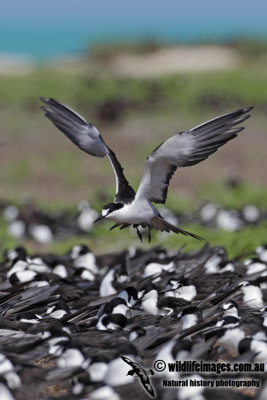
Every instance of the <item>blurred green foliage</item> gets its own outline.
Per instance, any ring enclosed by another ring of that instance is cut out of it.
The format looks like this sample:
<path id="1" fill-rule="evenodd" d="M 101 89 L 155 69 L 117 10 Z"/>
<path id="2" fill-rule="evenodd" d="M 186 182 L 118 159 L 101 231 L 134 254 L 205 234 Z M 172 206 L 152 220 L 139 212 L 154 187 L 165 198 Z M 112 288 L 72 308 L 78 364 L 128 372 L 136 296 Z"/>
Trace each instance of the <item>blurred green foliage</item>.
<path id="1" fill-rule="evenodd" d="M 226 188 L 222 183 L 215 180 L 211 182 L 208 182 L 201 187 L 198 192 L 198 196 L 204 200 L 216 203 L 228 208 L 240 209 L 248 204 L 252 204 L 258 207 L 263 210 L 267 208 L 267 187 L 260 187 L 256 185 L 251 182 L 240 182 L 240 184 L 235 187 L 230 188 Z"/>
<path id="2" fill-rule="evenodd" d="M 193 109 L 197 110 L 245 105 L 263 106 L 267 105 L 267 68 L 240 68 L 236 70 L 182 74 L 148 79 L 130 79 L 113 77 L 106 75 L 74 74 L 62 73 L 55 70 L 40 69 L 28 75 L 22 76 L 0 76 L 0 107 L 15 105 L 33 112 L 39 105 L 39 96 L 60 98 L 63 102 L 69 103 L 81 110 L 94 110 L 99 106 L 109 101 L 120 100 L 126 104 L 132 110 L 136 107 L 154 108 L 158 106 L 175 109 Z"/>
<path id="3" fill-rule="evenodd" d="M 237 38 L 231 42 L 231 46 L 239 52 L 246 60 L 258 62 L 260 57 L 261 58 L 266 58 L 267 56 L 267 41 L 263 39 L 257 38 L 253 38 L 239 37 L 241 38 Z"/>

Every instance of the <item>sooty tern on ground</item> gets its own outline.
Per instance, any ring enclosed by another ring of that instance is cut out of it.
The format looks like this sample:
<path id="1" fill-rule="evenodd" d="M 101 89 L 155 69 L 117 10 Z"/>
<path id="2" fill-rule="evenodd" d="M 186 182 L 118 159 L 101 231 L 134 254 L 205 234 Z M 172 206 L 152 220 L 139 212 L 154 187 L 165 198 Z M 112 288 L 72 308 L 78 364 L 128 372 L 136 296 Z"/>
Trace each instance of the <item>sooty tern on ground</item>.
<path id="1" fill-rule="evenodd" d="M 52 98 L 48 99 L 40 98 L 45 104 L 43 108 L 47 117 L 75 144 L 82 150 L 93 156 L 100 157 L 108 156 L 116 178 L 116 194 L 113 202 L 104 206 L 100 216 L 95 222 L 105 218 L 117 222 L 110 229 L 117 227 L 123 229 L 131 225 L 135 228 L 141 241 L 142 237 L 139 227 L 148 227 L 148 236 L 150 241 L 150 229 L 154 228 L 160 231 L 173 232 L 191 236 L 197 239 L 203 239 L 198 236 L 182 229 L 166 221 L 160 214 L 153 203 L 165 203 L 170 180 L 177 168 L 196 164 L 205 159 L 224 144 L 235 137 L 244 128 L 237 125 L 249 118 L 248 112 L 254 107 L 249 107 L 228 113 L 208 121 L 191 129 L 178 133 L 159 145 L 147 158 L 139 187 L 136 193 L 125 178 L 122 167 L 115 154 L 106 144 L 96 128 L 82 117 L 70 108 Z"/>

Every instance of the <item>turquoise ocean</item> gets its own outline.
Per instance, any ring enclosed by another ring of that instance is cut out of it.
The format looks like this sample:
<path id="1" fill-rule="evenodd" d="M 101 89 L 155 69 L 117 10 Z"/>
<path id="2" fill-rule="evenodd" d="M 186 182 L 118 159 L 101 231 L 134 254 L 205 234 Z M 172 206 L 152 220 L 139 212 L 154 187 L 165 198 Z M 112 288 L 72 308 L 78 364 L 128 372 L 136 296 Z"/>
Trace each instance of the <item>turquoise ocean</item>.
<path id="1" fill-rule="evenodd" d="M 169 21 L 154 20 L 138 21 L 114 21 L 91 22 L 79 21 L 64 23 L 61 21 L 44 22 L 38 23 L 33 21 L 29 22 L 12 22 L 0 21 L 0 55 L 21 55 L 35 61 L 44 62 L 59 58 L 66 56 L 78 56 L 91 49 L 94 44 L 104 42 L 106 43 L 139 40 L 158 40 L 168 43 L 223 42 L 242 37 L 256 37 L 267 38 L 267 23 L 251 25 L 245 22 L 237 24 L 235 21 L 223 21 L 217 20 L 212 22 L 203 20 L 199 21 L 196 19 L 184 22 Z"/>

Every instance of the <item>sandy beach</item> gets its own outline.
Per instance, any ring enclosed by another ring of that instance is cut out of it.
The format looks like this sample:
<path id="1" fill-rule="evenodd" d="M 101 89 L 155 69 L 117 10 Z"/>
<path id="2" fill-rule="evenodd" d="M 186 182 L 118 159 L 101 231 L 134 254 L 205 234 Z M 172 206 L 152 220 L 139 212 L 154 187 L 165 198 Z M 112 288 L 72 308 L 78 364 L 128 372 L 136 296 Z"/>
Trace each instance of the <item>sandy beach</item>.
<path id="1" fill-rule="evenodd" d="M 200 46 L 178 46 L 169 48 L 161 49 L 152 53 L 143 55 L 137 55 L 123 54 L 118 56 L 111 64 L 111 69 L 114 74 L 132 78 L 150 78 L 168 74 L 187 73 L 206 71 L 231 69 L 239 65 L 240 58 L 236 51 L 230 47 L 214 45 L 202 45 Z"/>
<path id="2" fill-rule="evenodd" d="M 0 74 L 3 75 L 22 75 L 27 74 L 32 72 L 36 65 L 36 64 L 33 59 L 30 58 L 25 55 L 21 55 L 19 54 L 15 55 L 6 53 L 0 53 Z"/>
<path id="3" fill-rule="evenodd" d="M 145 54 L 134 54 L 126 53 L 115 55 L 107 65 L 101 65 L 101 69 L 108 67 L 108 71 L 113 75 L 131 78 L 150 78 L 168 74 L 187 73 L 206 71 L 231 69 L 238 66 L 240 62 L 240 57 L 236 51 L 230 47 L 219 45 L 201 45 L 199 46 L 175 46 L 164 48 Z M 32 72 L 39 64 L 29 57 L 22 55 L 12 55 L 5 53 L 0 53 L 0 75 L 23 75 Z M 89 58 L 77 57 L 68 57 L 66 56 L 50 62 L 56 68 L 68 72 L 72 72 L 84 70 L 98 69 L 94 61 Z"/>

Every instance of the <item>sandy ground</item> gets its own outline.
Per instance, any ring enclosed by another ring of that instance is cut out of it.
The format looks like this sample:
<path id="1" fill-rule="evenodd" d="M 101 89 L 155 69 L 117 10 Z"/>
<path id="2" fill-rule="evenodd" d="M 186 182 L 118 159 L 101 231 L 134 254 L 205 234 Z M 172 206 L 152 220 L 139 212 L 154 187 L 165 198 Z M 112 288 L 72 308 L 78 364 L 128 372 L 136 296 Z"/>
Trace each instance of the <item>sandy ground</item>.
<path id="1" fill-rule="evenodd" d="M 114 75 L 132 78 L 147 78 L 176 73 L 197 72 L 205 71 L 230 69 L 239 65 L 240 61 L 240 57 L 236 51 L 230 47 L 214 45 L 184 46 L 173 46 L 169 48 L 165 48 L 145 54 L 119 54 L 115 57 L 111 59 L 109 63 L 100 66 L 101 69 L 106 69 Z M 24 75 L 33 71 L 35 65 L 33 60 L 21 55 L 11 55 L 0 52 L 0 75 Z M 59 69 L 70 72 L 81 71 L 91 69 L 99 69 L 99 64 L 95 65 L 94 60 L 79 58 L 65 57 L 55 61 L 53 66 Z"/>
<path id="2" fill-rule="evenodd" d="M 229 47 L 225 47 L 212 45 L 207 45 L 203 46 L 182 46 L 158 50 L 150 54 L 142 55 L 136 55 L 124 54 L 117 57 L 111 64 L 111 69 L 114 74 L 131 78 L 137 78 L 156 77 L 162 75 L 185 72 L 191 73 L 196 72 L 229 69 L 236 67 L 239 63 L 239 56 L 234 50 Z"/>
<path id="3" fill-rule="evenodd" d="M 13 55 L 4 53 L 0 53 L 0 74 L 3 75 L 24 75 L 33 71 L 35 67 L 35 65 L 34 61 L 27 57 L 22 55 Z"/>

